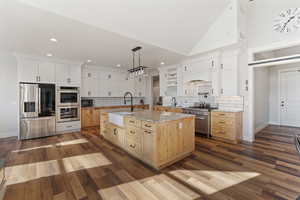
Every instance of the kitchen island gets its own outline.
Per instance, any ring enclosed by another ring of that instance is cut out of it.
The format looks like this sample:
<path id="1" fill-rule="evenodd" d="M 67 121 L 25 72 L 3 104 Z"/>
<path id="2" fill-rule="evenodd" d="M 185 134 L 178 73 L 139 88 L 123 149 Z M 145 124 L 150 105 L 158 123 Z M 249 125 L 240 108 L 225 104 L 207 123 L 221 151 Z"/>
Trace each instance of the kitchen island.
<path id="1" fill-rule="evenodd" d="M 195 116 L 179 113 L 164 112 L 150 111 L 144 111 L 128 112 L 128 110 L 122 109 L 120 110 L 105 110 L 101 111 L 101 135 L 107 140 L 126 151 L 133 156 L 156 169 L 160 169 L 170 165 L 184 158 L 192 153 L 195 148 Z"/>

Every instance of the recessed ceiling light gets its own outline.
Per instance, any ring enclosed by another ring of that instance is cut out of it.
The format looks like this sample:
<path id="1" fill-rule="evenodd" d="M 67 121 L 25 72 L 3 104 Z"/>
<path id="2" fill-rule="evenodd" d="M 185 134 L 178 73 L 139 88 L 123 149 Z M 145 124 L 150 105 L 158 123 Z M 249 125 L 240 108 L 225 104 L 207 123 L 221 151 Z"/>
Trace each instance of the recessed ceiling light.
<path id="1" fill-rule="evenodd" d="M 46 56 L 48 57 L 52 57 L 54 55 L 50 53 L 47 53 Z"/>
<path id="2" fill-rule="evenodd" d="M 89 59 L 85 62 L 90 63 L 93 61 Z"/>
<path id="3" fill-rule="evenodd" d="M 55 38 L 51 38 L 50 41 L 53 42 L 57 42 L 57 39 Z"/>
<path id="4" fill-rule="evenodd" d="M 166 63 L 162 62 L 159 64 L 163 65 Z"/>
<path id="5" fill-rule="evenodd" d="M 121 64 L 117 64 L 117 67 L 121 67 Z"/>

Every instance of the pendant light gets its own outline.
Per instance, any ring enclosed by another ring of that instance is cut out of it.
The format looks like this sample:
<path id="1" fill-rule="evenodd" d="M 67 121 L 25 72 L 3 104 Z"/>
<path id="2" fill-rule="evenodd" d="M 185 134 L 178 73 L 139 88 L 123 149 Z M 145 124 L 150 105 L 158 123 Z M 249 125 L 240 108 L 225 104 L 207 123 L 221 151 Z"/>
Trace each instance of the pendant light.
<path id="1" fill-rule="evenodd" d="M 141 65 L 141 53 L 142 47 L 139 46 L 134 48 L 130 51 L 132 51 L 133 59 L 133 63 L 132 68 L 128 70 L 129 76 L 131 78 L 132 78 L 143 75 L 145 74 L 145 70 L 147 67 Z M 138 53 L 138 57 L 139 61 L 138 60 L 138 65 L 139 66 L 135 67 L 135 59 L 136 53 Z"/>

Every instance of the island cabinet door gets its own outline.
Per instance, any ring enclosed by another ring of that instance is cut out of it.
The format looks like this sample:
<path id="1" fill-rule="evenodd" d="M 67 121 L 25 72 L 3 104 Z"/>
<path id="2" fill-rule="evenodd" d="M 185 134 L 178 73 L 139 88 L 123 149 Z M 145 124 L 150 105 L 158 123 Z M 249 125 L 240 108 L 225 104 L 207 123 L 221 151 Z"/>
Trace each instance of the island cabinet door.
<path id="1" fill-rule="evenodd" d="M 144 161 L 145 162 L 151 165 L 155 164 L 155 157 L 156 153 L 155 142 L 155 135 L 156 135 L 154 131 L 152 130 L 143 129 L 143 143 L 142 147 L 143 149 L 142 154 L 143 152 L 143 157 L 142 157 Z"/>
<path id="2" fill-rule="evenodd" d="M 180 130 L 183 136 L 183 151 L 186 152 L 191 152 L 195 150 L 195 119 L 193 118 L 188 118 L 183 120 L 183 125 L 181 130 Z"/>
<path id="3" fill-rule="evenodd" d="M 173 121 L 166 123 L 160 124 L 157 128 L 156 144 L 157 146 L 157 159 L 159 163 L 159 164 L 163 164 L 179 156 L 183 153 L 184 146 L 184 142 L 183 133 L 185 133 L 181 131 L 182 127 L 182 125 L 180 121 Z"/>

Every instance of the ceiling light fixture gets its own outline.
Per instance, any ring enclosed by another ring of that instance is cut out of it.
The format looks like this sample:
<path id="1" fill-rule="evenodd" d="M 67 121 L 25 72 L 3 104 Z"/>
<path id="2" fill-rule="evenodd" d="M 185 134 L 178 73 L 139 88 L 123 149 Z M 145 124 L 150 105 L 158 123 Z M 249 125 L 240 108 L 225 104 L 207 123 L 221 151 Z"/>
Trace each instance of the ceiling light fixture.
<path id="1" fill-rule="evenodd" d="M 51 38 L 50 41 L 53 42 L 57 42 L 57 39 L 55 38 Z"/>
<path id="2" fill-rule="evenodd" d="M 50 53 L 47 53 L 46 56 L 48 57 L 52 57 L 54 55 Z"/>
<path id="3" fill-rule="evenodd" d="M 89 59 L 85 62 L 90 63 L 93 61 Z"/>
<path id="4" fill-rule="evenodd" d="M 121 64 L 117 64 L 117 67 L 121 67 Z"/>
<path id="5" fill-rule="evenodd" d="M 138 46 L 131 50 L 132 51 L 133 59 L 133 64 L 132 68 L 128 70 L 128 71 L 130 78 L 134 78 L 136 76 L 143 75 L 145 72 L 146 67 L 142 65 L 141 64 L 141 51 L 142 47 Z M 138 53 L 138 56 L 139 62 L 137 67 L 135 67 L 135 59 L 136 53 Z"/>
<path id="6" fill-rule="evenodd" d="M 165 63 L 163 62 L 159 63 L 162 65 L 165 65 Z"/>

